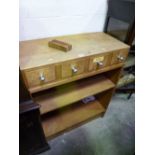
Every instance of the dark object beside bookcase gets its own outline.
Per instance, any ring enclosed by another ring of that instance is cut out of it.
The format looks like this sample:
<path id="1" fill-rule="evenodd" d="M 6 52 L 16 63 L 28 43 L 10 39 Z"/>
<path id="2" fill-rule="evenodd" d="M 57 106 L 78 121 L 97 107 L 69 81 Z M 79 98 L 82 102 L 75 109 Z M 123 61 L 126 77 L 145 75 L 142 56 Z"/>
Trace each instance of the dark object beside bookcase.
<path id="1" fill-rule="evenodd" d="M 129 56 L 126 62 L 127 65 L 128 63 L 128 59 L 130 62 L 129 58 L 132 57 L 132 61 L 134 61 L 135 53 L 135 47 L 134 43 L 135 33 L 135 1 L 133 0 L 109 0 L 108 3 L 108 10 L 105 24 L 104 31 L 105 32 L 124 42 L 129 45 L 130 45 L 131 48 L 130 49 Z M 132 83 L 126 84 L 120 88 L 119 86 L 116 91 L 118 92 L 129 93 L 129 96 L 126 98 L 130 99 L 131 95 L 135 92 L 135 82 L 133 81 Z M 128 66 L 129 65 L 124 66 L 124 71 L 126 71 L 126 74 L 130 75 L 131 74 L 135 76 L 135 64 L 132 64 L 134 65 Z"/>
<path id="2" fill-rule="evenodd" d="M 23 82 L 22 83 L 22 78 L 20 74 L 20 92 L 19 97 L 20 95 L 19 114 L 19 151 L 20 155 L 33 155 L 49 149 L 48 143 L 46 141 L 43 130 L 41 124 L 40 120 L 40 116 L 39 105 L 33 102 Z"/>

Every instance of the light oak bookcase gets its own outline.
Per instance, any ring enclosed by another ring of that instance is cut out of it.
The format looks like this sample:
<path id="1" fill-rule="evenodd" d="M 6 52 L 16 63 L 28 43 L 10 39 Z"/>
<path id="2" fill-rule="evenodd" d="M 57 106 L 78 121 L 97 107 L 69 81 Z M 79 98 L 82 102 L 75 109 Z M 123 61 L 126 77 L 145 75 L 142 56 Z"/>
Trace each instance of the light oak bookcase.
<path id="1" fill-rule="evenodd" d="M 104 115 L 116 86 L 121 71 L 128 54 L 129 46 L 110 36 L 104 33 L 89 33 L 85 34 L 82 34 L 66 36 L 24 41 L 20 42 L 20 69 L 27 89 L 31 95 L 33 101 L 40 105 L 40 112 L 41 122 L 46 138 L 50 139 L 62 133 L 78 126 L 97 117 Z M 70 43 L 72 46 L 72 50 L 67 52 L 60 51 L 60 50 L 48 47 L 48 42 L 53 39 L 55 39 Z M 95 96 L 95 100 L 88 103 L 83 103 L 81 100 L 92 95 Z"/>

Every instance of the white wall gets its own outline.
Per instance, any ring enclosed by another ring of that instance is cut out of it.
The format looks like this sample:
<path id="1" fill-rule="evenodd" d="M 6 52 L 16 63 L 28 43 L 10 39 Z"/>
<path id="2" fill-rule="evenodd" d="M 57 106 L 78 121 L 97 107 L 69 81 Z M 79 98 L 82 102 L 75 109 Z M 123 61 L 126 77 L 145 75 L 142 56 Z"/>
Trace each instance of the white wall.
<path id="1" fill-rule="evenodd" d="M 20 40 L 26 40 L 30 39 L 43 38 L 53 36 L 58 36 L 62 35 L 79 33 L 90 32 L 99 32 L 103 31 L 103 28 L 105 20 L 107 9 L 107 0 L 20 0 L 20 21 L 19 25 L 20 29 L 20 37 L 19 35 Z"/>

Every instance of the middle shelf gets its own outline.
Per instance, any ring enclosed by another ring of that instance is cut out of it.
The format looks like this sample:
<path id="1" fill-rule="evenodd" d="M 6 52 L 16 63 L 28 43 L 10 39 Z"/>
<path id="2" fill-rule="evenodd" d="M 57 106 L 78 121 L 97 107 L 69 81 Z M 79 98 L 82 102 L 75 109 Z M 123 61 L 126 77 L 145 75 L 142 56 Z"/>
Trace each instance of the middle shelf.
<path id="1" fill-rule="evenodd" d="M 33 98 L 35 102 L 39 104 L 41 106 L 40 109 L 41 114 L 44 114 L 54 110 L 58 109 L 76 102 L 81 100 L 86 97 L 97 94 L 104 91 L 108 90 L 115 87 L 115 84 L 109 79 L 104 76 L 104 74 L 101 74 L 94 76 L 80 80 L 56 87 L 39 93 L 33 94 Z"/>

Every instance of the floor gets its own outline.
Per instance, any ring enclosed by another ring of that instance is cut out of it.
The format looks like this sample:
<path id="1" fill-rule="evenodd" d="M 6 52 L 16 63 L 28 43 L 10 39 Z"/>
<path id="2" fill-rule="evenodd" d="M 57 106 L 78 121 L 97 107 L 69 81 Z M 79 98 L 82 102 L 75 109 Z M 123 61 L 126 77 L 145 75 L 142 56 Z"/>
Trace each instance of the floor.
<path id="1" fill-rule="evenodd" d="M 127 95 L 122 94 L 118 94 L 113 97 L 106 113 L 103 118 L 99 118 L 92 121 L 82 126 L 64 134 L 48 142 L 51 148 L 51 149 L 39 155 L 134 155 L 135 135 L 134 129 L 135 127 L 134 117 L 135 99 L 134 95 L 128 100 L 126 99 Z"/>

